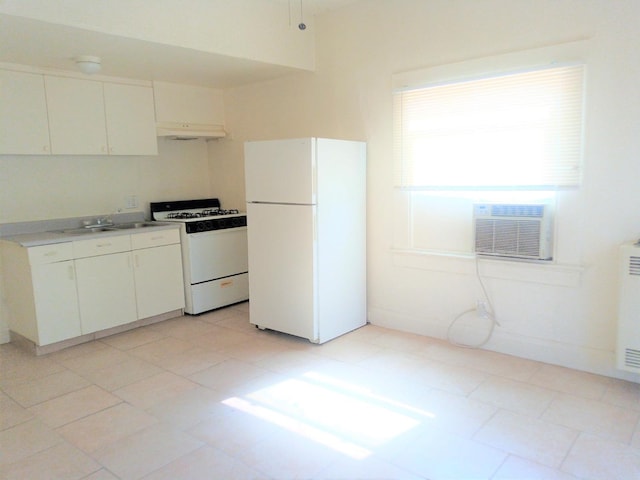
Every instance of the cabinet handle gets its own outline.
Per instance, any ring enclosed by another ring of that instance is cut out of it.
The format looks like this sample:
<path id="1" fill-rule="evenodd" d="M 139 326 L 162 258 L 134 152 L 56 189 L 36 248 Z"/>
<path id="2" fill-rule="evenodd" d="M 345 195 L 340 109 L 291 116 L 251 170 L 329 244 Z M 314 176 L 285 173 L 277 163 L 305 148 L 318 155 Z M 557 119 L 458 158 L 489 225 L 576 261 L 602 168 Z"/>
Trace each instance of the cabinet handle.
<path id="1" fill-rule="evenodd" d="M 57 255 L 57 252 L 55 251 L 49 251 L 45 253 L 44 256 L 48 257 L 52 257 Z"/>
<path id="2" fill-rule="evenodd" d="M 111 246 L 113 244 L 111 243 L 101 243 L 103 244 L 99 244 L 95 245 L 99 248 L 102 248 Z"/>
<path id="3" fill-rule="evenodd" d="M 135 255 L 134 257 L 135 267 L 138 268 L 140 267 L 139 255 Z"/>
<path id="4" fill-rule="evenodd" d="M 68 274 L 69 280 L 74 280 L 75 278 L 75 274 L 73 265 L 69 265 L 68 270 Z"/>

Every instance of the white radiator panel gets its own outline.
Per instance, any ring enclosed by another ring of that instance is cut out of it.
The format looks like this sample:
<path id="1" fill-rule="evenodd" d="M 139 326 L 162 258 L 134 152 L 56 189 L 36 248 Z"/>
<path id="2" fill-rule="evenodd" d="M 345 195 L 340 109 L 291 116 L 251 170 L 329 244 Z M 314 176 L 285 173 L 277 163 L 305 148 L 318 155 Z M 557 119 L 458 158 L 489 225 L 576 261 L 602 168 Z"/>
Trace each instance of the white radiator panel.
<path id="1" fill-rule="evenodd" d="M 618 318 L 617 369 L 640 373 L 640 244 L 631 245 L 623 245 L 620 250 L 620 284 Z"/>

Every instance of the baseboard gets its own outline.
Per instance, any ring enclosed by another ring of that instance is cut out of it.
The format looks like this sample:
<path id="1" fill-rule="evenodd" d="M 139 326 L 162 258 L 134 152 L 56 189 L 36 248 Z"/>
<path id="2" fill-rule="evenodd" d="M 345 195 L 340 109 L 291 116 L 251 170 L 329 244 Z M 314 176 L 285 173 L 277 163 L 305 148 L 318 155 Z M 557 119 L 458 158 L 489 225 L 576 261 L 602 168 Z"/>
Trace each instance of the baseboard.
<path id="1" fill-rule="evenodd" d="M 495 329 L 491 338 L 481 349 L 488 350 L 596 374 L 640 383 L 640 375 L 622 371 L 615 368 L 615 352 L 611 351 L 538 338 L 524 336 Z M 447 339 L 448 324 L 444 324 L 436 319 L 422 318 L 380 309 L 370 308 L 368 312 L 368 321 L 373 325 L 441 339 Z"/>
<path id="2" fill-rule="evenodd" d="M 53 353 L 66 348 L 124 332 L 144 326 L 164 321 L 169 319 L 178 317 L 184 314 L 183 310 L 179 309 L 129 323 L 115 327 L 91 333 L 61 341 L 41 346 L 36 344 L 31 340 L 21 335 L 14 332 L 9 332 L 9 340 L 17 346 L 38 356 Z"/>

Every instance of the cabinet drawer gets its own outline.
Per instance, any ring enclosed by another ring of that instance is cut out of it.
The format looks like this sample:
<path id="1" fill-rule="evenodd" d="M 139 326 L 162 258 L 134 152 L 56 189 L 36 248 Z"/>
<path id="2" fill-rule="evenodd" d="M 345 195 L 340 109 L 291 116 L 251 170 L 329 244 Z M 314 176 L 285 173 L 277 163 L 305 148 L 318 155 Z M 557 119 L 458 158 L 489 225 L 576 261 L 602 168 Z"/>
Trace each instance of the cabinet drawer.
<path id="1" fill-rule="evenodd" d="M 73 250 L 71 242 L 66 242 L 64 243 L 60 243 L 27 248 L 28 250 L 29 263 L 33 265 L 53 263 L 73 259 Z"/>
<path id="2" fill-rule="evenodd" d="M 118 236 L 106 236 L 102 238 L 92 239 L 73 241 L 73 251 L 75 259 L 79 258 L 90 257 L 127 251 L 131 250 L 131 243 L 129 235 L 120 235 Z"/>
<path id="3" fill-rule="evenodd" d="M 157 230 L 159 231 L 141 233 L 131 235 L 131 240 L 133 250 L 164 245 L 180 243 L 180 238 L 179 229 L 175 228 L 176 229 Z"/>

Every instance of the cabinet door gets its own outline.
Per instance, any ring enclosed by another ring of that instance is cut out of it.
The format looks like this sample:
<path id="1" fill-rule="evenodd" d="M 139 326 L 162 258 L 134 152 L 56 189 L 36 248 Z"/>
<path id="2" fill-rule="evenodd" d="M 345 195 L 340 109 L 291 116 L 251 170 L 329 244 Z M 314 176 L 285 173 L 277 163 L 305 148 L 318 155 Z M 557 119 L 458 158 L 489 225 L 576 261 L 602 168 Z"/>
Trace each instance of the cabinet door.
<path id="1" fill-rule="evenodd" d="M 69 78 L 46 76 L 45 82 L 51 142 L 51 150 L 53 154 L 108 154 L 102 82 Z"/>
<path id="2" fill-rule="evenodd" d="M 46 264 L 32 265 L 32 281 L 37 322 L 38 345 L 45 345 L 82 335 L 81 328 L 78 302 L 77 298 L 74 262 L 70 260 L 61 262 Z"/>
<path id="3" fill-rule="evenodd" d="M 139 319 L 146 318 L 175 310 L 185 308 L 183 275 L 180 244 L 174 244 L 134 251 L 135 277 L 138 317 Z"/>
<path id="4" fill-rule="evenodd" d="M 149 87 L 108 83 L 104 83 L 104 97 L 109 148 L 109 153 L 115 155 L 158 155 L 157 143 L 153 90 Z"/>
<path id="5" fill-rule="evenodd" d="M 50 154 L 49 133 L 44 85 L 44 79 L 42 75 L 1 70 L 0 75 L 0 154 Z"/>
<path id="6" fill-rule="evenodd" d="M 86 334 L 132 322 L 137 319 L 135 290 L 131 257 L 131 252 L 113 254 L 79 259 L 75 260 L 77 279 L 78 296 L 82 329 L 82 333 Z"/>

